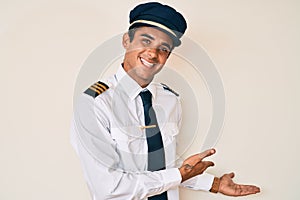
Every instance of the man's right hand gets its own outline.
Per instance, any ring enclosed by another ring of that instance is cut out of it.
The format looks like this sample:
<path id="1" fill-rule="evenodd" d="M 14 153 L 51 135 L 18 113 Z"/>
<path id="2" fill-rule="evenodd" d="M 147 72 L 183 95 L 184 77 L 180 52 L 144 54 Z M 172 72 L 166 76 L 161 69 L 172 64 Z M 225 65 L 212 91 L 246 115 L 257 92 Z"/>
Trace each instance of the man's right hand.
<path id="1" fill-rule="evenodd" d="M 180 172 L 182 177 L 182 181 L 180 182 L 183 182 L 197 175 L 201 174 L 209 167 L 214 166 L 214 163 L 210 161 L 203 161 L 203 159 L 212 155 L 216 153 L 215 149 L 210 149 L 198 154 L 196 154 L 189 157 L 185 160 L 184 161 L 182 165 L 179 169 Z"/>

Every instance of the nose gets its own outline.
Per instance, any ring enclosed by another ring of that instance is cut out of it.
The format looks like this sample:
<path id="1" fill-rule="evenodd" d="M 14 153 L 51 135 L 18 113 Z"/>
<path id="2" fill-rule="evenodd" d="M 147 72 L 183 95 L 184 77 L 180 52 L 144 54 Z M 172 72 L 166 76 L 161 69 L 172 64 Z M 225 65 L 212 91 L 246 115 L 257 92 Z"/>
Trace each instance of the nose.
<path id="1" fill-rule="evenodd" d="M 158 56 L 158 49 L 156 48 L 149 48 L 148 47 L 147 52 L 148 57 L 152 59 L 156 59 Z"/>

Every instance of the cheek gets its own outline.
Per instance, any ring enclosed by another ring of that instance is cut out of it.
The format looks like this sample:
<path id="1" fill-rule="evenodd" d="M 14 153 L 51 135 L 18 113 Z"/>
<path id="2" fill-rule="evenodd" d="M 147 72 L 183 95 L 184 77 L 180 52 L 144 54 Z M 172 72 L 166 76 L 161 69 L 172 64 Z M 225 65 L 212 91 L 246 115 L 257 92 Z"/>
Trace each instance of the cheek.
<path id="1" fill-rule="evenodd" d="M 159 63 L 163 65 L 165 64 L 168 58 L 168 56 L 164 55 L 160 55 L 159 58 Z"/>
<path id="2" fill-rule="evenodd" d="M 126 56 L 128 56 L 132 58 L 136 58 L 141 54 L 145 52 L 145 49 L 136 47 L 132 48 L 131 48 L 126 51 Z"/>
<path id="3" fill-rule="evenodd" d="M 127 51 L 125 56 L 127 60 L 134 61 L 132 60 L 136 60 L 137 53 L 134 51 Z"/>
<path id="4" fill-rule="evenodd" d="M 160 64 L 161 65 L 157 66 L 156 71 L 156 73 L 160 72 L 164 66 L 164 63 L 160 63 Z"/>
<path id="5" fill-rule="evenodd" d="M 136 41 L 134 41 L 131 43 L 130 44 L 127 50 L 128 51 L 132 51 L 139 52 L 144 50 L 146 48 L 144 47 Z"/>

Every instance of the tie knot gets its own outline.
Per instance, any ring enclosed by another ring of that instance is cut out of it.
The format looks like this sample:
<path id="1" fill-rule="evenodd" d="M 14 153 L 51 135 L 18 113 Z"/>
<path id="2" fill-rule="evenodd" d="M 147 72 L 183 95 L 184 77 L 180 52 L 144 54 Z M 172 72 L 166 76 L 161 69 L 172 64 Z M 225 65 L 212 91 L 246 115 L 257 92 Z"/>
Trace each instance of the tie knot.
<path id="1" fill-rule="evenodd" d="M 148 90 L 146 91 L 140 92 L 139 95 L 141 96 L 143 103 L 143 105 L 147 105 L 148 104 L 152 105 L 152 95 L 150 91 Z"/>

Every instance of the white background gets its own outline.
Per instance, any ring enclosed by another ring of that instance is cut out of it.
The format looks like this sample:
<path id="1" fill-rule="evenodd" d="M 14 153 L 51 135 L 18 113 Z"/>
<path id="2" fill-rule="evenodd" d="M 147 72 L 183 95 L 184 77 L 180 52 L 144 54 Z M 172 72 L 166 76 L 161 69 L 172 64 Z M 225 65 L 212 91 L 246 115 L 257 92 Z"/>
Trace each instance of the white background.
<path id="1" fill-rule="evenodd" d="M 89 193 L 83 178 L 79 162 L 69 143 L 69 124 L 72 113 L 73 93 L 76 78 L 83 62 L 92 50 L 100 44 L 115 35 L 126 31 L 128 24 L 128 13 L 139 1 L 116 1 L 66 0 L 60 1 L 38 0 L 0 0 L 0 85 L 1 97 L 0 118 L 1 122 L 0 135 L 0 200 L 70 200 L 89 200 Z M 300 2 L 296 0 L 242 0 L 184 1 L 163 1 L 172 5 L 184 14 L 188 21 L 187 37 L 191 38 L 205 48 L 217 67 L 223 80 L 226 96 L 226 118 L 222 135 L 216 146 L 217 153 L 212 159 L 217 165 L 208 171 L 219 176 L 226 172 L 234 171 L 237 175 L 236 182 L 258 184 L 262 190 L 260 194 L 238 199 L 291 200 L 299 199 L 300 172 L 299 139 L 300 62 L 299 57 L 300 47 Z M 206 199 L 232 199 L 218 194 L 181 190 L 181 199 L 187 200 Z M 187 154 L 196 152 L 202 141 L 196 140 Z"/>

